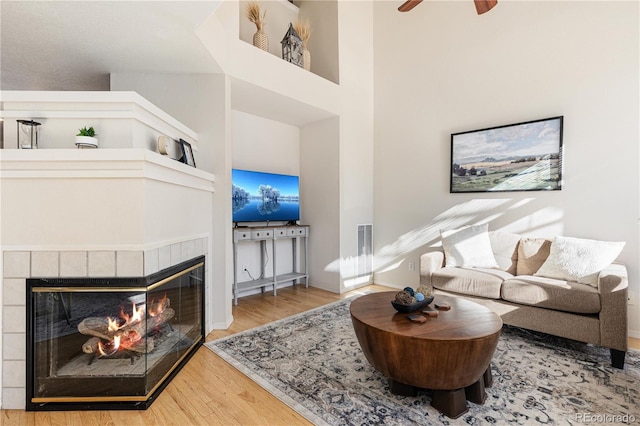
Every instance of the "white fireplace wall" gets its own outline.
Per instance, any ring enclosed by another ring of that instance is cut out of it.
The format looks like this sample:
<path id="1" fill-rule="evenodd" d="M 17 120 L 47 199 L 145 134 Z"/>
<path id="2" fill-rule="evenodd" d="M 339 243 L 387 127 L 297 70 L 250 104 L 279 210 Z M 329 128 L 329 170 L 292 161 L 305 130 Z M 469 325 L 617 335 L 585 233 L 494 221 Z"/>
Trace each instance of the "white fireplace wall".
<path id="1" fill-rule="evenodd" d="M 198 157 L 197 134 L 135 93 L 129 92 L 2 92 L 4 109 L 0 114 L 5 121 L 4 133 L 15 135 L 15 125 L 7 127 L 5 122 L 21 118 L 46 119 L 46 139 L 39 150 L 0 149 L 0 296 L 0 328 L 2 332 L 0 344 L 0 407 L 23 409 L 25 405 L 26 351 L 26 279 L 32 277 L 138 277 L 145 276 L 202 254 L 211 254 L 213 243 L 214 175 L 155 152 L 155 139 L 161 134 L 190 141 Z M 225 282 L 214 283 L 212 277 L 212 255 L 205 257 L 205 328 L 208 333 L 215 324 L 230 324 L 232 313 L 213 309 L 215 298 L 224 293 Z M 99 150 L 69 149 L 69 137 L 82 123 L 97 123 L 103 136 Z M 121 126 L 123 117 L 134 123 L 125 135 Z"/>
<path id="2" fill-rule="evenodd" d="M 2 340 L 2 409 L 25 409 L 26 393 L 26 279 L 31 278 L 134 277 L 146 276 L 199 256 L 208 257 L 209 237 L 197 237 L 189 239 L 165 244 L 145 250 L 106 250 L 30 251 L 2 251 L 3 269 L 2 319 L 3 325 Z M 205 267 L 210 263 L 206 258 Z M 209 275 L 205 269 L 205 276 Z"/>

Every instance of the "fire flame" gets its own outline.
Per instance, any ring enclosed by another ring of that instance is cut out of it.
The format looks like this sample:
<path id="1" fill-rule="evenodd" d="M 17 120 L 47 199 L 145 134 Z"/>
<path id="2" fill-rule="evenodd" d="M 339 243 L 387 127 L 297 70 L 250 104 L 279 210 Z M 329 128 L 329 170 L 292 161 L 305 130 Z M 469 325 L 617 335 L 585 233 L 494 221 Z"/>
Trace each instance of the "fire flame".
<path id="1" fill-rule="evenodd" d="M 135 322 L 140 321 L 144 318 L 145 310 L 145 304 L 140 305 L 140 307 L 136 308 L 136 304 L 134 302 L 132 305 L 132 315 L 130 315 L 121 308 L 120 317 L 125 320 L 124 326 Z"/>
<path id="2" fill-rule="evenodd" d="M 117 320 L 115 320 L 109 317 L 107 317 L 108 325 L 108 331 L 117 331 L 120 327 L 117 322 Z"/>
<path id="3" fill-rule="evenodd" d="M 164 311 L 167 304 L 167 298 L 166 293 L 157 304 L 153 299 L 147 312 L 145 303 L 137 307 L 135 303 L 132 304 L 132 315 L 128 315 L 121 306 L 120 315 L 120 319 L 125 321 L 121 323 L 121 321 L 107 317 L 108 331 L 110 335 L 114 335 L 113 340 L 103 343 L 101 340 L 98 344 L 97 352 L 98 356 L 113 356 L 120 348 L 128 349 L 134 346 L 138 342 L 143 339 L 144 335 L 140 334 L 135 328 L 129 327 L 144 320 L 147 313 L 150 317 L 154 317 L 160 314 Z"/>
<path id="4" fill-rule="evenodd" d="M 164 311 L 167 304 L 167 297 L 166 292 L 158 303 L 154 303 L 155 299 L 152 300 L 151 306 L 149 310 L 149 316 L 154 317 L 160 314 Z"/>
<path id="5" fill-rule="evenodd" d="M 101 340 L 98 344 L 98 351 L 101 356 L 111 356 L 117 352 L 120 346 L 120 341 L 121 339 L 119 335 L 115 335 L 113 340 L 104 344 L 103 344 Z"/>

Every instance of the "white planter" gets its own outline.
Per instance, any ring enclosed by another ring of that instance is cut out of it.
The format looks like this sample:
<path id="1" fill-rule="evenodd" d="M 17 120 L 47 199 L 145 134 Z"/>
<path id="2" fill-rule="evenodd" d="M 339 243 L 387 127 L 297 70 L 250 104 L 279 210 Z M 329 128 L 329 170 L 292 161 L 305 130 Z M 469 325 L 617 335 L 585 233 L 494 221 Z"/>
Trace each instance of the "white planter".
<path id="1" fill-rule="evenodd" d="M 78 148 L 97 148 L 98 146 L 98 139 L 94 137 L 84 136 L 76 136 L 76 139 L 75 144 L 76 144 Z"/>

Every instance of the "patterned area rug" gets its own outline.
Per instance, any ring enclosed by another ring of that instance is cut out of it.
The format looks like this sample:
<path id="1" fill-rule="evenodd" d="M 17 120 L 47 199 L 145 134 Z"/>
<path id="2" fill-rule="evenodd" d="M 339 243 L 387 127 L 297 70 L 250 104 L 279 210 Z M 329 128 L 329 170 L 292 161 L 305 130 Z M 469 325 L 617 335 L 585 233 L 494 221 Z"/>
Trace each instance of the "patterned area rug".
<path id="1" fill-rule="evenodd" d="M 384 424 L 389 425 L 426 424 L 555 424 L 614 423 L 619 424 L 640 422 L 640 351 L 628 352 L 624 370 L 611 368 L 607 349 L 505 326 L 492 362 L 493 386 L 487 389 L 487 399 L 483 405 L 469 403 L 469 411 L 453 421 L 430 406 L 430 391 L 420 391 L 417 397 L 401 397 L 390 394 L 387 379 L 371 367 L 360 348 L 353 330 L 349 312 L 349 299 L 335 303 L 232 336 L 210 342 L 205 345 L 314 424 L 347 425 Z"/>

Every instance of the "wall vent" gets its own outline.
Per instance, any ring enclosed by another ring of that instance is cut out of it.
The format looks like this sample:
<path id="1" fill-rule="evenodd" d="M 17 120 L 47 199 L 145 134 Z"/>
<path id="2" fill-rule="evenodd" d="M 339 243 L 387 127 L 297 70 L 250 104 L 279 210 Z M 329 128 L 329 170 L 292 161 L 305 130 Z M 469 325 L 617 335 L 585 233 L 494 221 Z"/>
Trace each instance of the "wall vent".
<path id="1" fill-rule="evenodd" d="M 372 271 L 373 248 L 372 241 L 372 224 L 361 224 L 357 226 L 357 244 L 358 242 L 357 253 L 358 258 L 357 267 L 357 276 L 360 277 L 371 275 Z"/>

